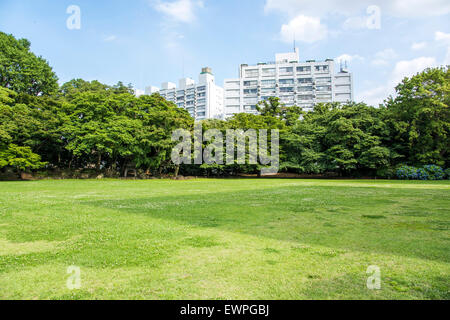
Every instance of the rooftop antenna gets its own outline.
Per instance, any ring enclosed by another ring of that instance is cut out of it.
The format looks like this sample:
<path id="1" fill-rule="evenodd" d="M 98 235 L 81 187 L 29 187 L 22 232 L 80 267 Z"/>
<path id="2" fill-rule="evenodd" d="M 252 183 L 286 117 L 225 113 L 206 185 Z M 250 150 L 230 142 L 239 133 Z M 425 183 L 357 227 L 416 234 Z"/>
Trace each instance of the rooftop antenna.
<path id="1" fill-rule="evenodd" d="M 293 38 L 294 36 L 293 43 L 293 51 L 296 52 L 296 38 L 295 33 L 294 31 L 294 35 Z"/>
<path id="2" fill-rule="evenodd" d="M 182 55 L 182 78 L 186 77 L 185 76 L 185 71 L 184 68 L 185 70 L 184 63 L 184 55 Z"/>

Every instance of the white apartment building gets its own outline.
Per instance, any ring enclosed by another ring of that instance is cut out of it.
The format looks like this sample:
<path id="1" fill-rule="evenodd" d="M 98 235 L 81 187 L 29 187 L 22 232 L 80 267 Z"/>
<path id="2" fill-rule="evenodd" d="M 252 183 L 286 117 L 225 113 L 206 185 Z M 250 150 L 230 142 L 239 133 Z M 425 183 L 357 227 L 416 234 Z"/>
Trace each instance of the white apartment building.
<path id="1" fill-rule="evenodd" d="M 345 102 L 353 100 L 353 91 L 352 74 L 345 68 L 341 67 L 339 72 L 335 73 L 335 64 L 333 58 L 322 61 L 309 60 L 305 62 L 300 62 L 297 48 L 295 52 L 276 54 L 276 62 L 260 63 L 253 65 L 241 64 L 238 79 L 224 79 L 224 107 L 225 119 L 236 113 L 257 113 L 256 104 L 270 97 L 279 97 L 281 102 L 287 106 L 297 105 L 307 111 L 312 110 L 314 104 L 322 102 Z"/>
<path id="2" fill-rule="evenodd" d="M 176 103 L 178 107 L 186 109 L 195 120 L 202 120 L 212 118 L 222 118 L 224 113 L 223 106 L 223 89 L 215 84 L 215 78 L 212 72 L 211 68 L 205 67 L 207 68 L 202 68 L 202 72 L 199 76 L 199 81 L 197 84 L 192 78 L 184 78 L 179 80 L 178 88 L 175 83 L 168 82 L 162 83 L 161 89 L 151 86 L 146 88 L 145 93 L 150 94 L 157 92 L 167 100 Z"/>

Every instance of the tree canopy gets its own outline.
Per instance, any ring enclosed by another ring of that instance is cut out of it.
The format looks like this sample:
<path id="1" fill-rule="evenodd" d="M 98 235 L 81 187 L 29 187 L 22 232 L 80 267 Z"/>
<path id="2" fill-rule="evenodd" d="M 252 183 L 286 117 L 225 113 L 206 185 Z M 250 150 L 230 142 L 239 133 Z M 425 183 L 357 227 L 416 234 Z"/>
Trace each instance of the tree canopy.
<path id="1" fill-rule="evenodd" d="M 10 35 L 0 32 L 0 86 L 10 89 L 18 93 L 25 93 L 31 95 L 48 95 L 55 94 L 58 89 L 58 78 L 46 60 L 30 51 L 30 47 L 31 43 L 25 39 L 17 39 Z"/>
<path id="2" fill-rule="evenodd" d="M 450 133 L 450 67 L 440 68 L 428 69 L 410 78 L 405 78 L 396 88 L 397 95 L 388 99 L 386 106 L 388 113 L 387 119 L 392 133 L 391 148 L 401 155 L 403 162 L 412 165 L 423 165 L 431 163 L 449 167 Z"/>
<path id="3" fill-rule="evenodd" d="M 159 175 L 166 173 L 178 173 L 195 175 L 257 173 L 260 169 L 259 165 L 245 163 L 190 165 L 174 165 L 170 158 L 174 143 L 171 138 L 173 131 L 180 128 L 193 132 L 195 123 L 188 112 L 156 94 L 136 97 L 132 85 L 126 85 L 119 81 L 116 85 L 107 85 L 95 80 L 74 79 L 58 87 L 56 76 L 47 62 L 30 51 L 30 43 L 24 39 L 17 40 L 12 36 L 0 32 L 0 169 L 11 168 L 18 172 L 41 169 L 52 170 L 93 170 L 112 176 L 122 175 L 130 168 L 146 174 Z M 361 103 L 317 103 L 312 112 L 305 112 L 299 107 L 285 107 L 276 96 L 257 104 L 258 114 L 239 113 L 226 120 L 210 119 L 201 122 L 203 130 L 216 129 L 225 134 L 228 129 L 278 129 L 280 134 L 280 167 L 282 171 L 306 174 L 338 174 L 344 176 L 368 176 L 389 177 L 394 169 L 401 165 L 419 166 L 433 164 L 449 167 L 450 133 L 450 71 L 448 66 L 425 70 L 412 77 L 404 79 L 396 88 L 396 94 L 386 100 L 385 104 L 377 108 Z"/>

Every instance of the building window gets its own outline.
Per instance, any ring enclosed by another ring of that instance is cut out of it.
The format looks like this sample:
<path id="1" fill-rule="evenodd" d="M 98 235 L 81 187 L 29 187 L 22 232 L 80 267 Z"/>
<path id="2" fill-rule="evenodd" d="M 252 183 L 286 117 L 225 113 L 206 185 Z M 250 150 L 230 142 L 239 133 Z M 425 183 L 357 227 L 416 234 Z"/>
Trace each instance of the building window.
<path id="1" fill-rule="evenodd" d="M 292 73 L 293 71 L 293 67 L 280 67 L 279 70 L 280 73 Z"/>
<path id="2" fill-rule="evenodd" d="M 309 66 L 304 66 L 300 67 L 297 67 L 297 72 L 311 72 L 311 67 Z"/>
<path id="3" fill-rule="evenodd" d="M 254 80 L 250 81 L 244 81 L 243 84 L 245 86 L 254 86 L 258 85 L 258 81 L 257 80 Z"/>
<path id="4" fill-rule="evenodd" d="M 314 96 L 312 95 L 300 95 L 299 97 L 298 95 L 298 100 L 310 100 L 314 99 Z"/>
<path id="5" fill-rule="evenodd" d="M 272 79 L 268 80 L 262 80 L 261 83 L 263 85 L 274 85 L 276 84 L 276 80 L 275 79 Z"/>
<path id="6" fill-rule="evenodd" d="M 269 88 L 261 88 L 261 93 L 267 94 L 268 93 L 274 93 L 276 92 L 276 88 L 275 87 L 271 87 Z"/>
<path id="7" fill-rule="evenodd" d="M 317 86 L 316 89 L 318 91 L 331 91 L 331 86 L 325 85 L 327 86 Z"/>
<path id="8" fill-rule="evenodd" d="M 315 71 L 320 71 L 327 72 L 329 70 L 328 65 L 321 65 L 319 66 L 315 66 Z"/>
<path id="9" fill-rule="evenodd" d="M 244 89 L 244 94 L 255 94 L 257 93 L 257 89 Z"/>
<path id="10" fill-rule="evenodd" d="M 276 71 L 276 69 L 274 68 L 263 68 L 262 71 L 262 75 L 265 76 L 275 75 Z"/>
<path id="11" fill-rule="evenodd" d="M 317 77 L 316 79 L 316 83 L 331 83 L 331 78 L 329 77 Z"/>
<path id="12" fill-rule="evenodd" d="M 302 92 L 313 91 L 313 87 L 311 86 L 300 86 L 299 88 L 298 86 L 298 91 Z"/>
<path id="13" fill-rule="evenodd" d="M 252 110 L 256 110 L 256 105 L 245 105 L 244 108 L 244 110 L 248 111 Z"/>
<path id="14" fill-rule="evenodd" d="M 294 88 L 292 87 L 281 87 L 280 89 L 280 93 L 294 92 Z"/>
<path id="15" fill-rule="evenodd" d="M 284 84 L 282 85 L 287 84 L 294 84 L 294 79 L 279 79 L 279 84 Z"/>
<path id="16" fill-rule="evenodd" d="M 302 84 L 307 83 L 312 83 L 312 78 L 298 78 L 298 83 Z"/>
<path id="17" fill-rule="evenodd" d="M 317 98 L 318 100 L 325 101 L 331 100 L 332 96 L 331 98 L 331 95 L 318 95 Z"/>
<path id="18" fill-rule="evenodd" d="M 258 69 L 249 69 L 245 70 L 245 76 L 248 77 L 258 77 L 259 71 L 258 73 Z"/>

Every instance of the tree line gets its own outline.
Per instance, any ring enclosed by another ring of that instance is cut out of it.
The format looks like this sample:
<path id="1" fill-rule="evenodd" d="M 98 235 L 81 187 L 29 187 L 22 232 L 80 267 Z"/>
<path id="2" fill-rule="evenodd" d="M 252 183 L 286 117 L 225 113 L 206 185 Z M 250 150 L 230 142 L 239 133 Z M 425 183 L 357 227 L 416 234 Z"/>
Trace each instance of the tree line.
<path id="1" fill-rule="evenodd" d="M 260 169 L 258 165 L 235 164 L 223 165 L 184 165 L 177 167 L 170 161 L 171 151 L 176 142 L 171 139 L 172 132 L 179 128 L 194 130 L 194 121 L 187 111 L 164 99 L 159 94 L 135 96 L 132 86 L 121 83 L 111 86 L 99 82 L 75 79 L 59 86 L 57 77 L 47 61 L 30 52 L 30 42 L 0 32 L 0 169 L 3 173 L 12 171 L 71 172 L 91 171 L 113 177 L 124 176 L 130 169 L 143 176 L 160 176 L 166 174 L 203 175 L 233 175 L 241 173 L 256 173 Z M 334 174 L 342 176 L 358 176 L 391 177 L 400 165 L 416 166 L 435 165 L 448 168 L 450 144 L 450 69 L 446 67 L 428 69 L 410 78 L 405 78 L 396 88 L 396 95 L 385 100 L 384 104 L 375 107 L 360 103 L 323 103 L 315 105 L 312 112 L 304 112 L 300 107 L 286 107 L 275 97 L 260 103 L 257 108 L 260 114 L 237 114 L 227 120 L 202 120 L 203 130 L 218 129 L 224 132 L 228 129 L 278 129 L 280 133 L 280 171 L 304 174 Z"/>

